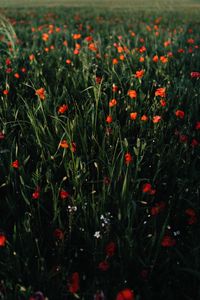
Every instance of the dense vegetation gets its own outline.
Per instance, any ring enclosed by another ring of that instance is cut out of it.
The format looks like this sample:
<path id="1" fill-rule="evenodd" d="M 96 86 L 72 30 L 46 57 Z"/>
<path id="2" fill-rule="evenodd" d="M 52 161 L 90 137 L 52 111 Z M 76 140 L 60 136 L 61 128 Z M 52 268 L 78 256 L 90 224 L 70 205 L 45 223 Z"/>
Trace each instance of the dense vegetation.
<path id="1" fill-rule="evenodd" d="M 200 161 L 200 104 L 199 100 L 200 78 L 200 52 L 199 25 L 196 18 L 187 19 L 187 15 L 129 12 L 90 12 L 86 10 L 60 9 L 33 9 L 25 11 L 6 10 L 13 27 L 1 28 L 0 61 L 0 278 L 0 299 L 41 300 L 46 296 L 49 300 L 76 299 L 114 300 L 187 299 L 200 299 L 200 242 L 199 237 Z"/>

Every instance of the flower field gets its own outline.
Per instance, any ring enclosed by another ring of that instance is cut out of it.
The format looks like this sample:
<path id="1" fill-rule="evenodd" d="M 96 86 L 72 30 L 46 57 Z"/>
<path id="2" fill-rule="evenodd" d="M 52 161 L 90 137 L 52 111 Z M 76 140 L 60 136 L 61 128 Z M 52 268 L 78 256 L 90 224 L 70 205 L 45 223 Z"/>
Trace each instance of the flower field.
<path id="1" fill-rule="evenodd" d="M 74 300 L 160 300 L 200 300 L 200 228 L 199 224 L 200 188 L 200 30 L 198 18 L 200 14 L 196 10 L 193 14 L 171 12 L 117 11 L 62 8 L 30 8 L 26 10 L 18 10 L 13 8 L 2 11 L 10 20 L 2 19 L 0 26 L 0 245 L 0 300 Z"/>

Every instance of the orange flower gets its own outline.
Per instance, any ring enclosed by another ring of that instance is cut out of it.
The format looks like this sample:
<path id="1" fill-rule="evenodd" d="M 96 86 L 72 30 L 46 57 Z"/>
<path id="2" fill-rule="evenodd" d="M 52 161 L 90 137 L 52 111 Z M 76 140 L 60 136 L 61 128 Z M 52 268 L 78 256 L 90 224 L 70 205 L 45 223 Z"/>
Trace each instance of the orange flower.
<path id="1" fill-rule="evenodd" d="M 175 114 L 178 118 L 183 119 L 185 114 L 184 111 L 180 110 L 177 110 L 175 113 Z"/>
<path id="2" fill-rule="evenodd" d="M 34 54 L 30 54 L 32 55 L 29 55 L 29 60 L 32 61 L 35 59 L 35 55 Z"/>
<path id="3" fill-rule="evenodd" d="M 145 58 L 144 57 L 140 57 L 139 61 L 142 62 L 144 62 Z"/>
<path id="4" fill-rule="evenodd" d="M 76 40 L 81 38 L 81 34 L 73 34 L 73 39 Z"/>
<path id="5" fill-rule="evenodd" d="M 119 57 L 119 59 L 123 61 L 125 58 L 125 57 L 122 53 Z"/>
<path id="6" fill-rule="evenodd" d="M 153 60 L 152 58 L 153 62 L 158 62 L 159 58 L 158 55 L 153 56 Z"/>
<path id="7" fill-rule="evenodd" d="M 127 165 L 131 163 L 133 160 L 133 159 L 130 153 L 126 153 L 125 156 L 125 162 Z"/>
<path id="8" fill-rule="evenodd" d="M 58 111 L 60 114 L 64 114 L 68 109 L 68 105 L 64 104 L 60 106 L 58 110 Z"/>
<path id="9" fill-rule="evenodd" d="M 97 48 L 95 43 L 91 43 L 88 45 L 88 49 L 94 52 L 95 52 L 99 49 Z"/>
<path id="10" fill-rule="evenodd" d="M 62 140 L 59 145 L 60 147 L 65 148 L 69 148 L 69 145 L 66 140 Z"/>
<path id="11" fill-rule="evenodd" d="M 149 118 L 145 115 L 142 115 L 141 120 L 142 121 L 147 121 L 148 119 Z"/>
<path id="12" fill-rule="evenodd" d="M 117 100 L 116 99 L 112 99 L 109 103 L 109 107 L 112 107 L 116 106 L 117 102 Z"/>
<path id="13" fill-rule="evenodd" d="M 136 90 L 129 90 L 127 94 L 128 94 L 128 96 L 132 99 L 137 98 L 137 94 Z"/>
<path id="14" fill-rule="evenodd" d="M 153 117 L 153 123 L 157 123 L 161 121 L 161 116 L 160 116 L 157 115 Z"/>
<path id="15" fill-rule="evenodd" d="M 130 114 L 130 119 L 132 120 L 136 120 L 137 116 L 137 112 L 133 112 L 131 113 Z"/>
<path id="16" fill-rule="evenodd" d="M 114 58 L 112 61 L 112 63 L 113 65 L 118 64 L 118 59 Z"/>
<path id="17" fill-rule="evenodd" d="M 137 72 L 136 70 L 135 77 L 141 79 L 144 75 L 145 71 L 143 70 L 138 70 Z"/>
<path id="18" fill-rule="evenodd" d="M 161 56 L 160 59 L 160 61 L 164 64 L 168 62 L 168 58 L 164 56 Z"/>
<path id="19" fill-rule="evenodd" d="M 118 54 L 119 53 L 123 53 L 124 51 L 123 47 L 121 46 L 117 47 Z"/>
<path id="20" fill-rule="evenodd" d="M 166 96 L 166 88 L 158 88 L 155 92 L 155 96 L 159 96 L 165 98 Z"/>
<path id="21" fill-rule="evenodd" d="M 36 90 L 35 95 L 37 95 L 40 99 L 41 100 L 45 100 L 46 96 L 45 95 L 45 89 L 43 88 L 39 88 L 41 89 Z"/>
<path id="22" fill-rule="evenodd" d="M 20 75 L 17 73 L 16 74 L 15 72 L 14 77 L 18 79 L 20 78 Z"/>
<path id="23" fill-rule="evenodd" d="M 112 116 L 108 115 L 110 116 L 107 116 L 106 121 L 108 124 L 112 123 L 113 119 Z"/>
<path id="24" fill-rule="evenodd" d="M 19 162 L 20 161 L 16 160 L 12 162 L 11 166 L 14 168 L 18 169 L 19 167 Z"/>
<path id="25" fill-rule="evenodd" d="M 44 41 L 48 41 L 49 37 L 50 36 L 46 33 L 43 33 L 42 36 L 42 40 Z"/>
<path id="26" fill-rule="evenodd" d="M 0 247 L 4 247 L 6 243 L 6 239 L 5 235 L 1 233 L 0 236 Z"/>

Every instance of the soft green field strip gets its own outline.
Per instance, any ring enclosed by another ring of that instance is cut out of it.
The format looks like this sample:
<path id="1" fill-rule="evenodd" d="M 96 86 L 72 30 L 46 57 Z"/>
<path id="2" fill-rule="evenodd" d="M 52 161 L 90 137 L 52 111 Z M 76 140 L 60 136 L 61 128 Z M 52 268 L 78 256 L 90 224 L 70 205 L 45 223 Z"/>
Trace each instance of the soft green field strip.
<path id="1" fill-rule="evenodd" d="M 45 0 L 41 1 L 37 0 L 0 0 L 0 7 L 17 7 L 30 6 L 28 7 L 35 6 L 57 6 L 61 5 L 77 7 L 85 7 L 91 6 L 95 7 L 99 7 L 120 8 L 118 7 L 127 8 L 153 8 L 166 9 L 166 10 L 174 8 L 199 8 L 200 4 L 199 0 L 167 0 L 169 1 L 161 0 L 110 0 L 100 0 L 102 1 L 94 0 L 81 0 L 77 1 L 69 0 L 59 0 L 55 1 L 51 0 Z"/>

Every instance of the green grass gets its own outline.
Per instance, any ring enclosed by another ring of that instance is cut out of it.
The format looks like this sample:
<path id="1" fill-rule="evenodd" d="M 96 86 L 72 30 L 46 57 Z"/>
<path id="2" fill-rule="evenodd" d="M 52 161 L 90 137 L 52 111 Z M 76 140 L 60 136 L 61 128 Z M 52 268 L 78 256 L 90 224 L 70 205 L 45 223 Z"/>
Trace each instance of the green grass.
<path id="1" fill-rule="evenodd" d="M 138 9 L 134 10 L 120 9 L 113 10 L 82 8 L 29 8 L 19 9 L 15 6 L 3 10 L 12 24 L 0 29 L 0 224 L 0 297 L 4 300 L 38 300 L 37 291 L 41 291 L 49 300 L 90 300 L 101 290 L 108 300 L 121 300 L 122 290 L 129 289 L 129 300 L 151 300 L 155 299 L 174 300 L 200 299 L 200 243 L 199 239 L 200 191 L 200 141 L 199 94 L 200 88 L 199 29 L 198 10 L 165 11 L 163 2 L 150 10 Z"/>

